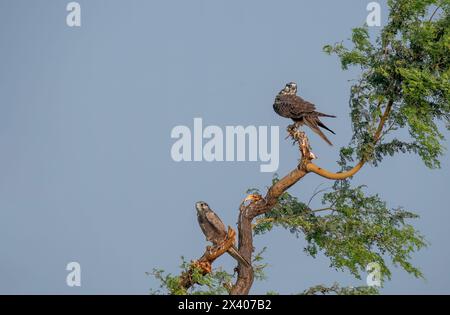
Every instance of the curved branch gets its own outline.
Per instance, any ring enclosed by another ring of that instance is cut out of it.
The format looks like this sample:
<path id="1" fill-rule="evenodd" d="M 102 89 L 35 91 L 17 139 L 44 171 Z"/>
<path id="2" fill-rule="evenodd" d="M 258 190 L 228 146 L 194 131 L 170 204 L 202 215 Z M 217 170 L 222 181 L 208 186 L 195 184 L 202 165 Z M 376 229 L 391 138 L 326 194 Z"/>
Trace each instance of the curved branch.
<path id="1" fill-rule="evenodd" d="M 428 22 L 430 22 L 434 19 L 433 18 L 439 9 L 441 8 L 442 4 L 436 7 L 436 8 L 430 17 Z"/>
<path id="2" fill-rule="evenodd" d="M 322 168 L 311 162 L 310 162 L 305 165 L 305 169 L 307 172 L 311 172 L 328 179 L 335 180 L 342 180 L 353 176 L 363 167 L 366 162 L 365 160 L 361 160 L 360 162 L 351 169 L 347 171 L 343 172 L 334 173 Z M 390 114 L 393 105 L 393 101 L 391 99 L 388 103 L 384 112 L 380 119 L 380 121 L 376 131 L 374 135 L 374 143 L 377 143 L 380 139 L 382 134 L 383 128 Z"/>
<path id="3" fill-rule="evenodd" d="M 262 214 L 268 211 L 266 208 L 272 208 L 277 202 L 279 197 L 288 189 L 298 182 L 302 178 L 307 174 L 304 169 L 298 168 L 293 170 L 284 177 L 277 182 L 272 186 L 269 189 L 265 197 L 266 203 L 266 207 L 258 209 L 256 209 L 256 215 Z"/>
<path id="4" fill-rule="evenodd" d="M 345 172 L 334 173 L 326 170 L 320 167 L 313 163 L 308 163 L 306 166 L 306 171 L 314 173 L 328 179 L 335 180 L 342 180 L 350 177 L 354 175 L 362 168 L 365 163 L 364 161 L 360 161 L 357 165 L 350 170 Z"/>

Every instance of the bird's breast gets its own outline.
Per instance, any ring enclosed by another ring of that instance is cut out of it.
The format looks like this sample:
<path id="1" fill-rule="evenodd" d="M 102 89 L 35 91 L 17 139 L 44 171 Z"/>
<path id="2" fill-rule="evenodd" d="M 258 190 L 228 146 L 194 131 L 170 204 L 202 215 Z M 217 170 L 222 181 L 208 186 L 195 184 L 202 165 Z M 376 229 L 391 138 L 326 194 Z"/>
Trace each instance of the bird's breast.
<path id="1" fill-rule="evenodd" d="M 277 98 L 276 98 L 274 103 L 273 106 L 274 111 L 279 115 L 286 118 L 291 118 L 289 114 L 290 114 L 289 108 L 288 104 Z"/>

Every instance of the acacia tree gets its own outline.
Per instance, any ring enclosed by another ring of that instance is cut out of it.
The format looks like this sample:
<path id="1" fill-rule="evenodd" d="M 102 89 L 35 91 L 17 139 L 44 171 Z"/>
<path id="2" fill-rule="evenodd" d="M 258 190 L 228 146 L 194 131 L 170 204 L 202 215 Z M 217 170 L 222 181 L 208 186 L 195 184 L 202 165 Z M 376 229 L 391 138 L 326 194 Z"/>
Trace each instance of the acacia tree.
<path id="1" fill-rule="evenodd" d="M 210 264 L 233 244 L 235 232 L 231 229 L 223 243 L 215 247 L 209 247 L 200 259 L 189 263 L 183 262 L 181 276 L 166 275 L 162 270 L 154 270 L 153 275 L 161 281 L 161 287 L 173 294 L 216 294 L 221 293 L 248 294 L 255 278 L 261 277 L 264 264 L 259 263 L 261 254 L 253 255 L 253 236 L 269 232 L 275 226 L 282 227 L 299 236 L 303 236 L 307 242 L 304 252 L 314 258 L 320 251 L 330 259 L 331 266 L 339 270 L 347 270 L 359 279 L 369 263 L 377 263 L 381 269 L 382 280 L 391 278 L 391 273 L 387 263 L 399 266 L 415 277 L 422 277 L 421 271 L 411 264 L 411 253 L 427 245 L 424 239 L 407 221 L 418 216 L 402 208 L 391 209 L 378 195 L 366 195 L 364 186 L 353 186 L 351 180 L 364 165 L 377 167 L 385 157 L 401 153 L 416 153 L 429 168 L 440 168 L 439 158 L 444 151 L 442 130 L 445 126 L 450 130 L 450 67 L 450 0 L 388 0 L 390 14 L 386 25 L 375 40 L 370 37 L 366 26 L 352 29 L 350 49 L 342 43 L 324 46 L 324 52 L 339 56 L 343 70 L 355 65 L 361 69 L 360 77 L 351 88 L 349 102 L 353 133 L 351 140 L 346 147 L 341 148 L 338 162 L 339 172 L 331 172 L 313 162 L 315 157 L 304 133 L 290 126 L 287 131 L 299 146 L 301 158 L 299 164 L 290 172 L 280 179 L 276 178 L 264 196 L 254 189 L 239 207 L 238 229 L 238 246 L 240 254 L 253 264 L 252 268 L 239 264 L 236 269 L 237 275 L 230 274 L 220 269 L 212 269 Z M 311 209 L 308 204 L 289 194 L 287 190 L 311 173 L 334 181 L 331 191 L 322 194 L 323 209 Z M 330 288 L 319 286 L 306 290 L 304 294 L 327 293 L 347 294 L 358 293 L 376 293 L 372 288 L 362 288 L 345 289 L 335 285 Z M 409 131 L 408 139 L 401 139 L 396 131 L 404 128 Z"/>

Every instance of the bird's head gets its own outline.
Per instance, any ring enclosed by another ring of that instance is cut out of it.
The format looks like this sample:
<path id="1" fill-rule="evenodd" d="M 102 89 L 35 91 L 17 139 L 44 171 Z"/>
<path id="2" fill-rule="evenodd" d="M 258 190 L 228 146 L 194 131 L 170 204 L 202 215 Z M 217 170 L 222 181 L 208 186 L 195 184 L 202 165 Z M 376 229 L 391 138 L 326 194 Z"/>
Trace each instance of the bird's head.
<path id="1" fill-rule="evenodd" d="M 209 210 L 209 206 L 206 202 L 202 201 L 197 201 L 199 202 L 196 202 L 195 206 L 198 213 L 202 213 L 208 210 Z"/>
<path id="2" fill-rule="evenodd" d="M 287 95 L 296 95 L 297 91 L 297 84 L 294 82 L 288 82 L 285 87 L 280 91 L 280 94 Z"/>

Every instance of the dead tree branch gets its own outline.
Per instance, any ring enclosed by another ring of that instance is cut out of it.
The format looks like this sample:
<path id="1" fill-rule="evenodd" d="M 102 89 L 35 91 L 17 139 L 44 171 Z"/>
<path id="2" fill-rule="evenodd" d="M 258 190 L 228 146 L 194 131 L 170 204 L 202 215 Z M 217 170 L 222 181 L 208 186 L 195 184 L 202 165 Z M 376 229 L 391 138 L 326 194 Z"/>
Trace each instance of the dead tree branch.
<path id="1" fill-rule="evenodd" d="M 201 258 L 197 260 L 192 262 L 189 270 L 181 275 L 180 280 L 180 286 L 187 290 L 189 288 L 196 283 L 193 278 L 193 274 L 195 269 L 200 270 L 203 275 L 211 273 L 212 269 L 212 264 L 215 260 L 226 252 L 231 247 L 235 244 L 235 240 L 236 232 L 230 227 L 228 227 L 228 232 L 226 238 L 220 244 L 213 246 L 207 246 L 205 252 Z"/>

